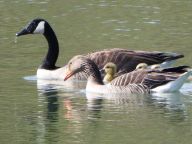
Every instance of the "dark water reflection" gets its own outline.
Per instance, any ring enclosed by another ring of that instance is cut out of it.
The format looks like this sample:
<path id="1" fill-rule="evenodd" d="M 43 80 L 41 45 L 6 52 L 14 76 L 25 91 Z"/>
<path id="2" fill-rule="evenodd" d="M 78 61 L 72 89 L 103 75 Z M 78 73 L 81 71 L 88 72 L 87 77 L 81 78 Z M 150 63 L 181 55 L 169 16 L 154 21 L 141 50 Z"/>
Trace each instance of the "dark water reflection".
<path id="1" fill-rule="evenodd" d="M 59 106 L 57 91 L 46 91 L 43 93 L 39 93 L 39 107 L 44 107 L 43 111 L 39 111 L 38 115 L 37 128 L 37 142 L 40 143 L 53 143 L 58 141 L 58 136 L 59 135 L 55 134 L 59 132 L 58 129 L 57 125 L 59 116 L 58 112 Z"/>
<path id="2" fill-rule="evenodd" d="M 189 97 L 180 92 L 174 93 L 160 94 L 154 93 L 150 95 L 142 95 L 114 94 L 104 95 L 92 93 L 87 93 L 78 86 L 82 84 L 76 84 L 76 89 L 72 86 L 73 92 L 67 86 L 67 90 L 65 86 L 61 88 L 61 83 L 59 86 L 44 82 L 43 85 L 41 81 L 38 91 L 39 99 L 39 105 L 44 107 L 44 109 L 39 116 L 39 121 L 41 126 L 39 132 L 41 132 L 41 141 L 45 141 L 48 143 L 63 141 L 61 142 L 82 143 L 87 143 L 92 142 L 96 143 L 102 140 L 111 141 L 114 138 L 102 137 L 107 133 L 113 135 L 121 131 L 127 132 L 131 129 L 132 132 L 138 133 L 138 129 L 141 128 L 147 133 L 139 135 L 141 137 L 151 136 L 151 132 L 150 129 L 154 129 L 161 133 L 161 128 L 174 127 L 175 130 L 181 130 L 179 125 L 184 126 L 191 122 L 191 118 L 189 114 L 190 110 L 187 105 L 185 99 Z M 124 137 L 121 140 L 129 142 L 128 138 Z M 100 136 L 100 140 L 94 138 L 99 135 Z M 63 138 L 59 137 L 59 133 L 65 137 Z M 134 135 L 132 140 L 136 141 Z M 162 136 L 165 138 L 168 136 L 164 135 Z M 87 138 L 83 137 L 86 135 Z"/>

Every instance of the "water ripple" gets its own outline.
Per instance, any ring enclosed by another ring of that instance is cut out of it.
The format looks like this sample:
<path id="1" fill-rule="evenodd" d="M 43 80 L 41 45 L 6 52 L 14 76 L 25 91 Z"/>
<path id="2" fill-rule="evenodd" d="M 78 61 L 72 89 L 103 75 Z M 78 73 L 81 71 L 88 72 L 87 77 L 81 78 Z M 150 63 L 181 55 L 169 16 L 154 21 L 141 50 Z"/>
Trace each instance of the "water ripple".
<path id="1" fill-rule="evenodd" d="M 142 23 L 155 24 L 160 24 L 160 20 L 153 20 L 149 21 L 145 21 Z"/>

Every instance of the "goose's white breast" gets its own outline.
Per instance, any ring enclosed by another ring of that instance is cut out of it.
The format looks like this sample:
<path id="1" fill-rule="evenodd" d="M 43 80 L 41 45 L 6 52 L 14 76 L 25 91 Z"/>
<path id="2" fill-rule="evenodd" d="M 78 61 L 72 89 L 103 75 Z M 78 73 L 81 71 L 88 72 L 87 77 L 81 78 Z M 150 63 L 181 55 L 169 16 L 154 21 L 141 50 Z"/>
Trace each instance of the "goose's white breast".
<path id="1" fill-rule="evenodd" d="M 37 72 L 37 79 L 50 80 L 64 80 L 64 78 L 66 74 L 66 67 L 61 67 L 63 68 L 59 68 L 55 70 L 38 69 Z"/>

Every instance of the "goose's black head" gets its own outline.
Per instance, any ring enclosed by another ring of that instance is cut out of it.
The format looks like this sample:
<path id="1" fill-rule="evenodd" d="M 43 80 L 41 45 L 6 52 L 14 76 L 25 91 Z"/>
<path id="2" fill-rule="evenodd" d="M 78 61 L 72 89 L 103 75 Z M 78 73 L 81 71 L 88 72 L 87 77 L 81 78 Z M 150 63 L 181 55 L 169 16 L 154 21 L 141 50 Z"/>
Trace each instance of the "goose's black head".
<path id="1" fill-rule="evenodd" d="M 27 26 L 20 31 L 21 32 L 16 33 L 16 36 L 18 36 L 30 34 L 44 34 L 45 30 L 45 25 L 48 23 L 43 19 L 38 18 L 33 20 L 27 25 Z"/>

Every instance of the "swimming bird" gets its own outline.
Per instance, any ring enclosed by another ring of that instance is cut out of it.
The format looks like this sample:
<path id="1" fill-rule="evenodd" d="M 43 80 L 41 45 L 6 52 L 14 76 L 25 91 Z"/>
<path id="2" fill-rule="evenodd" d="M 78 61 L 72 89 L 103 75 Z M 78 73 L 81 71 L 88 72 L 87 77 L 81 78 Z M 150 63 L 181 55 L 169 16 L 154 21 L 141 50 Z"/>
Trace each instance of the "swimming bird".
<path id="1" fill-rule="evenodd" d="M 106 64 L 103 69 L 100 70 L 101 72 L 104 71 L 105 75 L 104 74 L 103 82 L 106 84 L 110 82 L 116 77 L 117 77 L 117 73 L 116 75 L 117 69 L 116 71 L 117 67 L 114 63 L 109 62 L 109 63 Z M 150 67 L 145 63 L 141 63 L 137 65 L 135 70 L 136 70 L 153 69 L 151 70 L 155 69 L 159 69 L 161 68 L 159 64 L 155 64 L 150 66 Z"/>
<path id="2" fill-rule="evenodd" d="M 149 68 L 147 67 L 149 66 L 145 63 L 140 63 L 137 65 L 135 70 L 141 70 Z"/>
<path id="3" fill-rule="evenodd" d="M 153 69 L 151 70 L 156 69 L 160 69 L 162 67 L 158 64 L 154 64 L 150 66 L 150 69 Z"/>
<path id="4" fill-rule="evenodd" d="M 68 71 L 66 76 L 64 80 L 66 80 L 76 73 L 83 71 L 89 75 L 86 88 L 86 91 L 90 92 L 103 93 L 149 93 L 153 91 L 160 92 L 173 92 L 179 90 L 183 84 L 189 76 L 191 72 L 186 70 L 188 68 L 187 66 L 183 66 L 170 68 L 159 70 L 144 70 L 134 71 L 120 76 L 111 81 L 109 84 L 104 85 L 100 72 L 96 64 L 91 60 L 86 57 L 82 56 L 75 56 L 69 61 L 67 71 Z"/>
<path id="5" fill-rule="evenodd" d="M 95 62 L 99 68 L 100 69 L 102 69 L 107 62 L 112 62 L 116 64 L 117 66 L 117 75 L 119 75 L 123 73 L 132 71 L 135 69 L 136 65 L 142 62 L 144 62 L 148 64 L 148 65 L 157 64 L 161 64 L 165 66 L 168 64 L 170 64 L 175 60 L 184 57 L 182 54 L 162 52 L 158 52 L 136 51 L 129 50 L 117 48 L 112 48 L 114 49 L 108 49 L 91 53 L 86 55 L 87 58 L 89 58 Z M 59 44 L 56 35 L 54 31 L 50 25 L 46 20 L 39 18 L 35 18 L 37 19 L 34 19 L 26 26 L 20 32 L 16 33 L 17 38 L 19 36 L 30 34 L 43 34 L 46 39 L 48 43 L 48 50 L 46 55 L 41 65 L 38 67 L 37 72 L 37 79 L 59 80 L 63 80 L 64 76 L 66 72 L 66 66 L 60 67 L 56 66 L 56 62 L 58 58 L 59 52 Z M 82 72 L 81 74 L 75 75 L 75 78 L 80 79 L 87 79 L 87 75 L 86 74 Z"/>
<path id="6" fill-rule="evenodd" d="M 117 69 L 116 71 L 117 67 L 114 63 L 113 63 L 110 62 L 106 64 L 103 69 L 99 70 L 102 71 L 104 70 L 105 74 L 104 79 L 103 77 L 103 82 L 106 84 L 110 82 L 116 77 L 117 77 L 117 73 L 116 75 Z M 155 69 L 159 69 L 161 68 L 159 64 L 155 64 L 150 66 L 150 67 L 145 63 L 141 63 L 137 65 L 135 70 L 141 70 L 150 69 L 154 70 Z"/>
<path id="7" fill-rule="evenodd" d="M 103 82 L 106 84 L 112 81 L 116 76 L 117 68 L 116 64 L 115 64 L 111 62 L 110 62 L 106 64 L 103 69 L 104 69 L 105 73 L 105 75 L 103 79 Z"/>
<path id="8" fill-rule="evenodd" d="M 160 69 L 161 67 L 161 65 L 159 64 L 154 64 L 150 66 L 149 66 L 145 63 L 141 63 L 137 65 L 135 70 L 139 70 L 148 69 L 153 69 L 151 70 L 156 69 Z"/>

